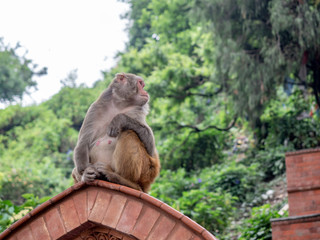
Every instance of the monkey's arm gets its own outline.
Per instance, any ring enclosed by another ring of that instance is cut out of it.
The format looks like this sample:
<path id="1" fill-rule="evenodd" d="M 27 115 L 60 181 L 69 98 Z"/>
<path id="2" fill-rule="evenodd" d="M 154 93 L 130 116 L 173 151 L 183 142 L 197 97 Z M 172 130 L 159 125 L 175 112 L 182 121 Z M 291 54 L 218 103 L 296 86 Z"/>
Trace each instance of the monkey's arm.
<path id="1" fill-rule="evenodd" d="M 136 120 L 124 114 L 119 114 L 114 117 L 109 125 L 107 130 L 107 134 L 112 137 L 114 137 L 118 136 L 120 132 L 127 130 L 132 130 L 137 133 L 138 136 L 144 145 L 147 151 L 150 156 L 154 156 L 154 154 L 156 154 L 154 137 L 152 131 L 148 126 L 143 124 Z"/>
<path id="2" fill-rule="evenodd" d="M 79 174 L 82 175 L 84 171 L 90 164 L 89 159 L 90 145 L 93 138 L 93 134 L 91 120 L 86 117 L 80 130 L 77 144 L 74 150 L 74 160 L 75 166 Z"/>
<path id="3" fill-rule="evenodd" d="M 78 172 L 78 173 L 82 175 L 82 174 L 89 164 L 89 151 L 88 146 L 87 146 L 83 144 L 77 144 L 77 145 L 74 151 L 74 161 L 76 168 Z"/>
<path id="4" fill-rule="evenodd" d="M 90 163 L 89 158 L 89 148 L 87 144 L 79 144 L 79 142 L 76 148 L 75 147 L 74 160 L 75 164 L 76 168 L 75 167 L 76 172 L 73 172 L 73 176 L 76 181 L 77 182 L 81 180 L 81 181 L 90 182 L 96 179 L 100 176 L 99 167 L 101 166 L 96 166 L 96 164 L 94 164 Z"/>

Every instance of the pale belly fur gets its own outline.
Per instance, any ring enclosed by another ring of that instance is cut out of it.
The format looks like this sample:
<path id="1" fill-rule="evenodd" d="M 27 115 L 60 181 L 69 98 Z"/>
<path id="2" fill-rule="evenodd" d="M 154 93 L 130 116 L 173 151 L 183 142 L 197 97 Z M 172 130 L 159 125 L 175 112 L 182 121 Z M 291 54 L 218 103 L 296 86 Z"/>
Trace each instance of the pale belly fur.
<path id="1" fill-rule="evenodd" d="M 106 136 L 103 137 L 98 139 L 94 144 L 91 150 L 90 151 L 90 157 L 91 163 L 102 162 L 103 162 L 109 165 L 112 163 L 112 157 L 118 138 L 110 137 L 106 135 Z M 115 166 L 111 166 L 112 168 Z"/>

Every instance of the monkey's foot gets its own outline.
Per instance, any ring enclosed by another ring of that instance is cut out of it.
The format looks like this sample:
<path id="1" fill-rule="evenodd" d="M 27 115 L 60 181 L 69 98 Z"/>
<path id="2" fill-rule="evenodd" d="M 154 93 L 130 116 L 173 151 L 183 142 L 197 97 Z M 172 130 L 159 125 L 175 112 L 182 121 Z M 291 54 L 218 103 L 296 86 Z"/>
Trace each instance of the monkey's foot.
<path id="1" fill-rule="evenodd" d="M 87 167 L 84 172 L 82 176 L 81 180 L 85 182 L 90 182 L 94 181 L 94 180 L 99 178 L 100 174 L 99 173 L 95 168 L 90 166 L 91 167 Z"/>

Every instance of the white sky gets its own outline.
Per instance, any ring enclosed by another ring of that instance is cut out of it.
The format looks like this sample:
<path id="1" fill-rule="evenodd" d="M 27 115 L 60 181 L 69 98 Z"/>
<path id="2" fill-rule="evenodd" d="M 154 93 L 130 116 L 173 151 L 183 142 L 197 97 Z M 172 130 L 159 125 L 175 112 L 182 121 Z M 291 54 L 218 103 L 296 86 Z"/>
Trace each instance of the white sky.
<path id="1" fill-rule="evenodd" d="M 124 50 L 128 38 L 125 29 L 128 20 L 121 20 L 120 15 L 125 13 L 129 8 L 127 4 L 112 0 L 5 0 L 0 0 L 0 37 L 3 37 L 5 43 L 13 47 L 19 42 L 28 52 L 26 56 L 41 67 L 48 67 L 48 74 L 36 79 L 38 83 L 38 90 L 32 94 L 32 98 L 26 96 L 23 100 L 23 104 L 29 104 L 34 102 L 39 103 L 50 98 L 51 96 L 59 91 L 61 87 L 60 80 L 66 78 L 69 72 L 74 69 L 78 69 L 78 75 L 77 84 L 84 83 L 90 87 L 97 80 L 102 78 L 101 71 L 109 69 L 115 65 L 114 57 L 117 51 Z"/>

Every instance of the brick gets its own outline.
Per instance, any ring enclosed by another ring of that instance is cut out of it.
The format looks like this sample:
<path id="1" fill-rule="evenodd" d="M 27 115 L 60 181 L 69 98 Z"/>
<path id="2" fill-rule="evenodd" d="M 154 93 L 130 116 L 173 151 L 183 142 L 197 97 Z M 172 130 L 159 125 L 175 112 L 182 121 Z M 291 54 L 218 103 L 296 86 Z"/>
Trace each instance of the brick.
<path id="1" fill-rule="evenodd" d="M 17 238 L 17 239 L 30 240 L 34 240 L 31 230 L 29 227 L 30 226 L 25 226 L 25 227 L 18 231 L 17 236 L 16 234 Z"/>
<path id="2" fill-rule="evenodd" d="M 52 203 L 51 199 L 48 200 L 40 205 L 41 206 L 38 206 L 30 212 L 31 217 L 32 216 L 35 216 L 36 215 L 48 208 Z"/>
<path id="3" fill-rule="evenodd" d="M 205 240 L 218 240 L 218 239 L 214 237 L 211 233 L 206 230 L 205 229 L 202 233 L 202 237 L 203 236 Z"/>
<path id="4" fill-rule="evenodd" d="M 168 236 L 174 227 L 176 223 L 173 219 L 170 218 L 163 215 L 162 215 L 159 220 L 154 227 L 151 232 L 147 239 L 150 240 L 166 240 Z"/>
<path id="5" fill-rule="evenodd" d="M 113 230 L 112 229 L 109 233 L 110 236 L 112 236 L 111 239 L 112 240 L 115 238 L 117 238 L 121 239 L 123 236 L 123 234 L 117 231 Z"/>
<path id="6" fill-rule="evenodd" d="M 88 214 L 87 209 L 88 211 L 87 204 L 87 192 L 81 191 L 77 193 L 73 196 L 73 199 L 74 203 L 78 216 L 79 220 L 81 224 L 85 223 L 88 219 Z"/>
<path id="7" fill-rule="evenodd" d="M 312 233 L 320 233 L 320 226 L 312 226 L 309 228 L 309 232 Z"/>
<path id="8" fill-rule="evenodd" d="M 62 236 L 66 233 L 66 231 L 64 227 L 63 221 L 61 218 L 57 208 L 52 208 L 46 213 L 44 218 L 48 227 L 48 229 L 50 236 L 54 239 L 56 239 Z"/>
<path id="9" fill-rule="evenodd" d="M 291 156 L 286 155 L 286 163 L 287 181 L 288 189 L 293 190 L 291 189 L 303 188 L 318 187 L 320 182 L 320 166 L 319 162 L 320 156 L 320 151 L 316 151 L 312 152 L 301 152 Z"/>
<path id="10" fill-rule="evenodd" d="M 195 235 L 194 235 L 189 239 L 192 240 L 201 240 L 203 239 Z"/>
<path id="11" fill-rule="evenodd" d="M 88 203 L 87 208 L 88 206 L 87 211 L 87 212 L 89 216 L 94 205 L 94 201 L 95 202 L 98 191 L 96 188 L 92 187 L 87 190 L 87 205 Z"/>
<path id="12" fill-rule="evenodd" d="M 122 237 L 122 240 L 134 240 L 132 238 L 125 235 Z"/>
<path id="13" fill-rule="evenodd" d="M 121 190 L 119 191 L 129 195 L 134 196 L 138 198 L 140 198 L 140 197 L 142 193 L 141 191 L 135 190 L 135 189 L 124 186 L 121 186 L 119 190 Z"/>
<path id="14" fill-rule="evenodd" d="M 301 218 L 297 218 L 289 219 L 286 221 L 276 222 L 272 222 L 272 239 L 291 240 L 293 240 L 320 239 L 320 224 L 319 217 L 310 217 L 308 218 L 305 217 Z"/>
<path id="15" fill-rule="evenodd" d="M 146 207 L 146 205 L 142 210 L 142 211 L 138 220 L 132 232 L 132 235 L 139 239 L 143 240 L 146 239 L 150 232 L 152 228 L 158 219 L 160 215 L 160 212 L 150 207 Z"/>
<path id="16" fill-rule="evenodd" d="M 320 213 L 320 189 L 315 189 L 317 190 L 312 190 L 296 192 L 289 192 L 288 196 L 289 210 L 289 215 L 292 216 L 297 216 L 315 214 Z"/>
<path id="17" fill-rule="evenodd" d="M 7 240 L 19 240 L 17 238 L 16 235 L 10 236 L 9 238 L 2 238 Z M 2 239 L 1 237 L 0 239 Z M 2 232 L 3 233 L 3 232 Z M 1 236 L 2 237 L 2 236 Z"/>
<path id="18" fill-rule="evenodd" d="M 77 190 L 81 188 L 87 184 L 84 182 L 79 182 L 75 184 L 72 186 L 73 191 L 74 190 Z"/>
<path id="19" fill-rule="evenodd" d="M 195 231 L 199 233 L 202 233 L 204 229 L 204 228 L 192 220 L 186 216 L 183 216 L 181 220 L 189 227 Z"/>
<path id="20" fill-rule="evenodd" d="M 159 207 L 162 209 L 166 212 L 178 219 L 181 219 L 184 215 L 171 207 L 166 204 L 163 204 Z"/>
<path id="21" fill-rule="evenodd" d="M 49 200 L 53 203 L 55 203 L 59 201 L 64 198 L 72 192 L 73 192 L 73 190 L 71 186 L 70 188 L 69 188 L 58 194 Z"/>
<path id="22" fill-rule="evenodd" d="M 79 225 L 80 227 L 80 223 L 76 209 L 72 198 L 69 198 L 65 200 L 60 204 L 60 210 L 64 223 L 65 229 L 66 227 L 67 232 L 69 232 L 78 227 Z"/>
<path id="23" fill-rule="evenodd" d="M 190 231 L 180 224 L 178 226 L 177 224 L 175 228 L 168 237 L 167 239 L 169 240 L 186 239 L 190 239 L 192 237 L 192 233 Z"/>
<path id="24" fill-rule="evenodd" d="M 32 233 L 35 239 L 37 239 L 46 240 L 46 239 L 50 240 L 50 236 L 44 220 L 43 217 L 38 217 L 38 218 L 34 220 L 30 223 L 30 228 L 31 226 Z"/>
<path id="25" fill-rule="evenodd" d="M 120 187 L 120 185 L 109 182 L 102 180 L 98 180 L 94 182 L 96 183 L 95 184 L 98 186 L 102 186 L 100 187 L 111 189 L 109 190 L 114 190 L 119 191 Z"/>
<path id="26" fill-rule="evenodd" d="M 10 230 L 12 230 L 12 231 L 17 228 L 23 224 L 28 220 L 32 217 L 31 216 L 29 212 L 28 214 L 17 221 L 10 226 Z"/>
<path id="27" fill-rule="evenodd" d="M 140 202 L 132 200 L 129 200 L 126 205 L 121 216 L 119 221 L 116 227 L 116 229 L 122 232 L 129 233 L 130 233 L 136 223 L 137 220 L 140 214 L 143 204 Z"/>
<path id="28" fill-rule="evenodd" d="M 105 213 L 106 212 L 110 202 L 111 196 L 107 191 L 101 190 L 100 190 L 97 195 L 96 201 L 88 218 L 89 220 L 97 223 L 101 223 L 104 217 Z"/>
<path id="29" fill-rule="evenodd" d="M 111 199 L 110 202 L 109 206 L 106 212 L 103 221 L 102 219 L 102 224 L 109 227 L 114 228 L 115 228 L 119 220 L 124 207 L 127 200 L 127 197 L 124 196 L 119 194 L 114 194 Z"/>
<path id="30" fill-rule="evenodd" d="M 155 198 L 145 193 L 142 193 L 140 197 L 142 199 L 153 205 L 157 207 L 159 207 L 164 203 Z"/>

